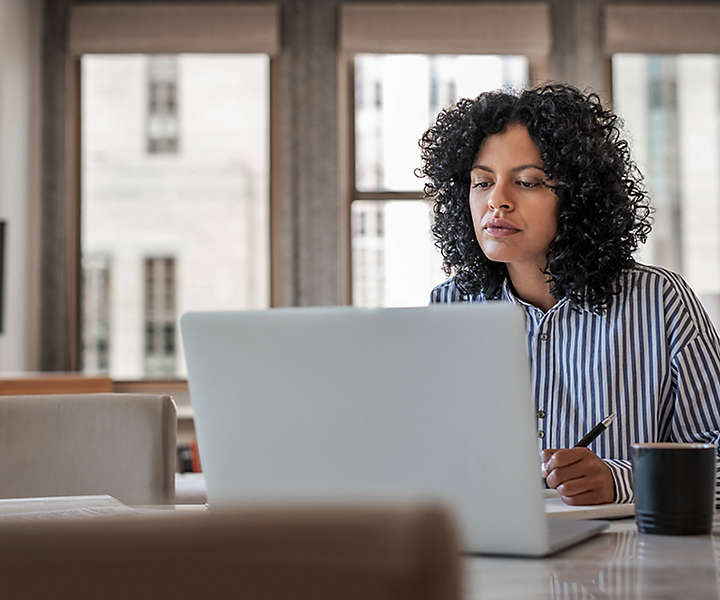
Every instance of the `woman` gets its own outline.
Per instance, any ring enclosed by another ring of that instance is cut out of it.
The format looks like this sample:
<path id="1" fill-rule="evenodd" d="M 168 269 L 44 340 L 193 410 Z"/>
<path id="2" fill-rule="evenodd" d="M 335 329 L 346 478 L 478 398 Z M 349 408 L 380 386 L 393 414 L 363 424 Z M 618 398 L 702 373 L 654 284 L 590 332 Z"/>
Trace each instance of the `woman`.
<path id="1" fill-rule="evenodd" d="M 681 277 L 667 270 L 636 263 L 631 256 L 650 231 L 648 197 L 613 113 L 603 108 L 596 94 L 584 94 L 568 85 L 547 85 L 516 94 L 488 92 L 443 111 L 421 140 L 425 194 L 435 202 L 433 233 L 451 279 L 431 290 L 431 303 L 500 301 L 519 303 L 525 311 L 528 343 L 546 482 L 570 505 L 633 501 L 630 444 L 637 441 L 720 442 L 720 338 L 698 299 Z M 587 448 L 572 447 L 593 425 L 614 412 L 617 420 Z"/>

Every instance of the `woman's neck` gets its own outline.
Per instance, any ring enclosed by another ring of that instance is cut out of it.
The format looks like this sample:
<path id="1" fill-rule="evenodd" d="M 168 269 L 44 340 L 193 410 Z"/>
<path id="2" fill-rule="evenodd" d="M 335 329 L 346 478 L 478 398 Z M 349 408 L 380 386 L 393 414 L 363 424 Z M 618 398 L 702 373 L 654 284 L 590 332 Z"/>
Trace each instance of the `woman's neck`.
<path id="1" fill-rule="evenodd" d="M 550 284 L 546 275 L 535 265 L 530 264 L 526 265 L 508 264 L 507 268 L 509 276 L 516 294 L 519 298 L 539 308 L 545 313 L 558 302 L 550 292 Z"/>

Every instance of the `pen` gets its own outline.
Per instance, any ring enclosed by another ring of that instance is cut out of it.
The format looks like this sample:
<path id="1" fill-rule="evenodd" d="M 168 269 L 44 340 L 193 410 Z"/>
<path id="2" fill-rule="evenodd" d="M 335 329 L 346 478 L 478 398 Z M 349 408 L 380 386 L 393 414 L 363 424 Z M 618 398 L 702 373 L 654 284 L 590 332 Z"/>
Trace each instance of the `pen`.
<path id="1" fill-rule="evenodd" d="M 575 444 L 575 447 L 588 447 L 602 432 L 606 430 L 615 418 L 615 414 L 614 412 L 598 423 Z"/>

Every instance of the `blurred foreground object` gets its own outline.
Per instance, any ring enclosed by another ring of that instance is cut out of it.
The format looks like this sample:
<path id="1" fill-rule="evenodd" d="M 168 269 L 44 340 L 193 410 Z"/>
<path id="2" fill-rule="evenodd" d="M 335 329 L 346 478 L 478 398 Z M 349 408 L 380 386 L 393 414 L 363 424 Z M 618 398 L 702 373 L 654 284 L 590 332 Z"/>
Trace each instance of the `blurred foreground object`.
<path id="1" fill-rule="evenodd" d="M 103 598 L 107 600 L 134 598 L 213 599 L 218 598 L 318 600 L 342 598 L 346 600 L 456 600 L 460 598 L 460 553 L 453 523 L 444 508 L 429 503 L 373 505 L 327 503 L 253 508 L 219 512 L 160 511 L 133 517 L 0 523 L 0 580 L 6 598 Z"/>

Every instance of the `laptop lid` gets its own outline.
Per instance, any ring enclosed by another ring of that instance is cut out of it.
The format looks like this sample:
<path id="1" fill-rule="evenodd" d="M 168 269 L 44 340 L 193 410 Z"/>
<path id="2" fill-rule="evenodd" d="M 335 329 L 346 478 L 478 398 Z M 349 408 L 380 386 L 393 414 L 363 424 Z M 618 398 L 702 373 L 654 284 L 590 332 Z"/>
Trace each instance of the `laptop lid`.
<path id="1" fill-rule="evenodd" d="M 441 305 L 403 309 L 301 308 L 260 311 L 188 313 L 180 319 L 198 440 L 210 507 L 247 500 L 405 497 L 409 495 L 431 496 L 451 505 L 458 519 L 465 549 L 476 552 L 540 555 L 550 550 L 544 505 L 522 309 L 511 303 Z"/>

